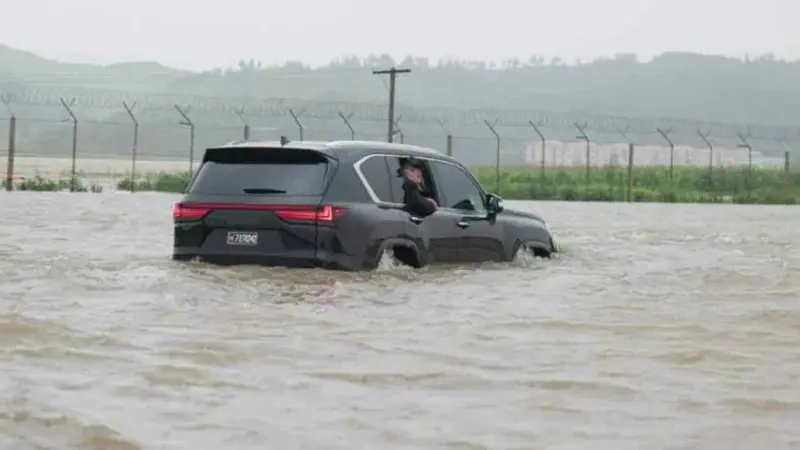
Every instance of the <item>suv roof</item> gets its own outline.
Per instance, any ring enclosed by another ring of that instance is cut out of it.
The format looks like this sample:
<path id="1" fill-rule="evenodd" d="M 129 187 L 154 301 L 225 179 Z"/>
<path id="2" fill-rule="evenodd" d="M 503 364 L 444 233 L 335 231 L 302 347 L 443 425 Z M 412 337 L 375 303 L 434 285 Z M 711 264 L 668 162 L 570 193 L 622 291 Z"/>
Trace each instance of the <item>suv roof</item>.
<path id="1" fill-rule="evenodd" d="M 388 152 L 401 152 L 409 155 L 413 154 L 421 156 L 434 156 L 447 158 L 443 153 L 433 149 L 414 145 L 376 141 L 291 141 L 283 145 L 278 141 L 235 141 L 211 148 L 215 149 L 261 147 L 267 147 L 304 150 L 313 150 L 336 156 L 343 153 L 358 152 L 374 153 L 383 151 Z"/>

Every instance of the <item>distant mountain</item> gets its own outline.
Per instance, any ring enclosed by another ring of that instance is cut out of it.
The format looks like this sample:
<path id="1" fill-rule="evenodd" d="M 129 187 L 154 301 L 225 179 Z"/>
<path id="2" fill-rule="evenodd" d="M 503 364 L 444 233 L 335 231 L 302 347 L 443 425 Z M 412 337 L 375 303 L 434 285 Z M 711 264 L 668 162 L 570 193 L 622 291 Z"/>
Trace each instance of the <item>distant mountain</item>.
<path id="1" fill-rule="evenodd" d="M 483 63 L 444 61 L 434 65 L 423 58 L 408 58 L 397 63 L 387 56 L 375 56 L 360 60 L 353 58 L 341 60 L 315 70 L 294 62 L 281 67 L 261 67 L 252 62 L 242 63 L 237 69 L 194 75 L 175 82 L 170 87 L 182 92 L 207 95 L 249 96 L 254 95 L 341 101 L 385 102 L 386 93 L 371 73 L 373 67 L 383 68 L 396 64 L 414 71 L 398 80 L 398 99 L 405 104 L 418 107 L 487 108 L 502 110 L 584 111 L 596 114 L 610 114 L 633 117 L 676 117 L 688 120 L 793 125 L 800 121 L 800 63 L 786 63 L 767 56 L 754 60 L 739 60 L 730 58 L 681 53 L 666 53 L 647 63 L 639 63 L 633 55 L 621 55 L 584 64 L 568 66 L 556 60 L 546 65 L 542 59 L 533 58 L 528 62 L 509 61 L 504 68 L 492 68 Z"/>
<path id="2" fill-rule="evenodd" d="M 190 73 L 166 67 L 156 62 L 128 62 L 103 66 L 90 64 L 62 62 L 43 58 L 30 52 L 19 50 L 0 44 L 0 87 L 6 82 L 12 80 L 34 86 L 78 87 L 128 89 L 132 88 L 149 90 L 166 88 L 172 80 L 188 75 Z"/>
<path id="3" fill-rule="evenodd" d="M 0 86 L 29 117 L 55 117 L 59 97 L 77 97 L 83 114 L 98 120 L 127 121 L 120 105 L 122 100 L 140 100 L 141 106 L 161 110 L 148 116 L 175 124 L 174 104 L 192 104 L 193 118 L 227 131 L 210 132 L 198 141 L 200 147 L 238 136 L 240 126 L 232 109 L 247 102 L 251 119 L 277 128 L 274 133 L 298 134 L 294 121 L 280 110 L 293 105 L 307 117 L 307 132 L 322 137 L 346 137 L 346 130 L 336 108 L 358 112 L 359 128 L 379 139 L 385 127 L 378 115 L 384 114 L 387 92 L 371 69 L 395 66 L 413 69 L 411 74 L 399 76 L 397 96 L 405 136 L 427 143 L 419 136 L 442 132 L 430 115 L 452 115 L 447 110 L 479 110 L 480 117 L 500 117 L 502 127 L 511 119 L 516 127 L 503 132 L 521 141 L 532 134 L 526 118 L 544 120 L 551 129 L 549 135 L 571 140 L 575 134 L 569 127 L 575 117 L 584 117 L 596 134 L 620 136 L 609 128 L 609 116 L 637 118 L 631 131 L 651 134 L 644 141 L 660 142 L 653 128 L 668 117 L 679 135 L 695 144 L 697 128 L 714 122 L 713 130 L 730 137 L 750 123 L 772 137 L 791 130 L 773 128 L 800 125 L 800 63 L 780 61 L 769 55 L 747 60 L 687 53 L 665 53 L 644 64 L 631 54 L 568 65 L 556 58 L 550 61 L 534 56 L 527 61 L 509 60 L 499 68 L 480 62 L 450 60 L 434 62 L 412 56 L 396 62 L 386 55 L 372 55 L 365 58 L 346 57 L 314 69 L 296 61 L 279 66 L 266 66 L 256 61 L 241 61 L 237 67 L 199 73 L 178 70 L 151 62 L 131 62 L 104 66 L 53 61 L 34 54 L 0 45 Z M 90 135 L 81 142 L 93 152 L 118 152 L 108 146 L 126 148 L 129 137 L 110 133 L 98 143 Z M 185 131 L 177 127 L 175 139 L 143 144 L 150 153 L 183 153 Z M 47 140 L 36 140 L 37 133 L 31 133 L 29 145 L 41 149 L 68 137 L 65 130 L 48 132 Z M 489 136 L 481 119 L 461 123 L 458 134 Z M 438 113 L 422 114 L 427 108 Z"/>

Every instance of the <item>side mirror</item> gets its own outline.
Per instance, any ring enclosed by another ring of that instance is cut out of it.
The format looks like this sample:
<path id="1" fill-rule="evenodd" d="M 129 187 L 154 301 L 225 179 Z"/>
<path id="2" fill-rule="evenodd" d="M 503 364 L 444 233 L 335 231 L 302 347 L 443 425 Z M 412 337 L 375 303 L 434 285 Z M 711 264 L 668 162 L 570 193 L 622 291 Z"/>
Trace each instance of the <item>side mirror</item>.
<path id="1" fill-rule="evenodd" d="M 503 202 L 502 198 L 495 194 L 489 194 L 487 197 L 487 203 L 486 207 L 488 212 L 493 215 L 502 212 L 504 209 Z"/>

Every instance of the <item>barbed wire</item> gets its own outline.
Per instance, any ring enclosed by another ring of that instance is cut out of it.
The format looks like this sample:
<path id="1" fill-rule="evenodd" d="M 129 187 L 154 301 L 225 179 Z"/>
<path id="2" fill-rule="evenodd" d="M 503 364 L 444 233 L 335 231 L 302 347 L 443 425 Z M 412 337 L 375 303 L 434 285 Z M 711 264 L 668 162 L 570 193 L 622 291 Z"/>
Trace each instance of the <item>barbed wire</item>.
<path id="1" fill-rule="evenodd" d="M 123 91 L 106 89 L 43 87 L 18 86 L 2 93 L 4 103 L 10 107 L 17 105 L 28 107 L 60 107 L 62 99 L 67 98 L 75 108 L 94 110 L 115 110 L 123 116 L 122 103 L 137 104 L 138 110 L 174 114 L 175 105 L 191 105 L 192 114 L 232 115 L 235 111 L 244 109 L 249 117 L 279 118 L 287 116 L 289 109 L 303 111 L 304 118 L 338 121 L 344 112 L 351 120 L 371 122 L 386 120 L 386 104 L 342 101 L 325 101 L 296 98 L 274 98 L 219 97 L 185 94 Z M 740 133 L 753 139 L 779 141 L 792 141 L 800 138 L 800 128 L 715 122 L 704 122 L 675 118 L 636 118 L 580 112 L 562 112 L 529 110 L 463 109 L 436 107 L 413 107 L 397 104 L 397 112 L 403 116 L 403 123 L 439 127 L 445 124 L 449 127 L 484 127 L 485 121 L 496 122 L 498 127 L 531 129 L 531 122 L 544 129 L 575 129 L 575 124 L 585 124 L 584 130 L 607 134 L 619 134 L 623 122 L 625 133 L 631 135 L 655 135 L 658 129 L 669 129 L 672 133 L 695 136 L 699 130 L 712 130 L 715 138 L 736 139 Z M 106 117 L 101 120 L 85 119 L 86 123 L 129 123 L 122 117 L 117 121 Z M 31 118 L 28 120 L 53 121 L 53 119 Z"/>

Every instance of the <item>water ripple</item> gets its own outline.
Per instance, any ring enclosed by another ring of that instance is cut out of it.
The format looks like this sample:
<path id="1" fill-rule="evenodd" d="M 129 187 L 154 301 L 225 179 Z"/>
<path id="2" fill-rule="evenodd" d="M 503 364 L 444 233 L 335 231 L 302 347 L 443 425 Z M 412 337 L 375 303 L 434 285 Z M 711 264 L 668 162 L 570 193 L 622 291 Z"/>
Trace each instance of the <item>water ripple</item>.
<path id="1" fill-rule="evenodd" d="M 553 260 L 521 259 L 513 263 L 413 270 L 384 262 L 376 272 L 364 274 L 174 263 L 170 260 L 172 196 L 146 193 L 93 195 L 0 193 L 0 365 L 0 448 L 173 449 L 267 448 L 496 449 L 777 449 L 800 448 L 799 349 L 796 342 L 800 324 L 800 241 L 796 232 L 800 211 L 794 208 L 711 205 L 647 205 L 507 202 L 507 207 L 542 213 L 554 230 L 563 251 Z"/>

